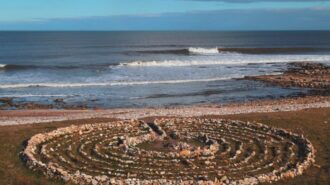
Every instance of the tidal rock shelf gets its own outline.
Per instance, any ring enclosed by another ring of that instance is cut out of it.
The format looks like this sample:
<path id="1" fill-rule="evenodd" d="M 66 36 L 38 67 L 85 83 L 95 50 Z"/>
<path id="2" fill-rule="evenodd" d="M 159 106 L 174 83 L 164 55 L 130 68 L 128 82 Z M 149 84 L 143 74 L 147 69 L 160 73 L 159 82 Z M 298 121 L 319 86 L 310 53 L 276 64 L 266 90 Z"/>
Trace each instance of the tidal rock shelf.
<path id="1" fill-rule="evenodd" d="M 309 140 L 302 136 L 280 129 L 257 123 L 218 119 L 175 118 L 171 119 L 158 119 L 150 123 L 137 120 L 112 122 L 108 123 L 78 125 L 62 128 L 46 133 L 37 134 L 31 138 L 21 156 L 29 168 L 43 173 L 50 178 L 59 179 L 77 184 L 209 184 L 235 185 L 269 183 L 283 179 L 289 179 L 301 174 L 314 163 L 315 151 Z"/>
<path id="2" fill-rule="evenodd" d="M 321 90 L 324 90 L 325 92 L 319 94 L 324 94 L 329 95 L 328 90 L 329 92 L 330 86 L 330 66 L 324 64 L 318 63 L 296 62 L 298 63 L 293 63 L 289 64 L 289 69 L 282 74 L 278 75 L 270 75 L 252 76 L 248 76 L 243 79 L 261 81 L 275 85 L 286 87 L 294 87 L 309 88 Z"/>

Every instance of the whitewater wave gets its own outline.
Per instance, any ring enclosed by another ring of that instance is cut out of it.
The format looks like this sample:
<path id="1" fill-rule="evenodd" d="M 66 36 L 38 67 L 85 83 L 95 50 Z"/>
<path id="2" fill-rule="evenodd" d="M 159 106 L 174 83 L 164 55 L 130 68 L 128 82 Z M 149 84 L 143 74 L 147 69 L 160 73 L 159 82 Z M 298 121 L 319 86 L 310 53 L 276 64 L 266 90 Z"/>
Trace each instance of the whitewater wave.
<path id="1" fill-rule="evenodd" d="M 219 65 L 237 65 L 256 64 L 279 63 L 302 62 L 330 62 L 330 55 L 306 55 L 296 56 L 289 55 L 283 56 L 278 57 L 274 56 L 270 57 L 251 57 L 243 56 L 228 58 L 219 59 L 211 60 L 175 60 L 153 61 L 137 61 L 121 63 L 115 67 L 173 67 L 196 66 Z"/>
<path id="2" fill-rule="evenodd" d="M 218 54 L 219 52 L 218 48 L 217 47 L 215 48 L 203 48 L 191 47 L 187 49 L 189 50 L 188 51 L 193 54 L 208 54 L 206 55 L 214 54 Z"/>
<path id="3" fill-rule="evenodd" d="M 139 53 L 156 54 L 164 54 L 185 55 L 205 55 L 226 54 L 232 53 L 241 54 L 255 54 L 253 55 L 262 54 L 300 54 L 318 52 L 325 52 L 330 51 L 330 48 L 323 48 L 301 47 L 291 47 L 269 48 L 246 48 L 224 47 L 216 47 L 212 48 L 200 47 L 186 47 L 188 48 L 172 49 L 168 49 L 162 50 L 157 49 L 137 51 L 135 51 Z"/>
<path id="4" fill-rule="evenodd" d="M 126 63 L 122 63 L 117 66 L 137 67 L 174 67 L 193 66 L 214 65 L 229 64 L 231 64 L 227 62 L 225 63 L 221 61 L 190 61 L 172 60 L 166 60 L 162 61 L 137 61 Z M 232 64 L 234 64 L 233 62 Z"/>
<path id="5" fill-rule="evenodd" d="M 220 53 L 218 48 L 217 47 L 213 48 L 192 47 L 191 47 L 188 48 L 178 49 L 154 50 L 156 49 L 148 50 L 137 51 L 135 52 L 146 54 L 166 54 L 183 55 L 213 55 L 218 54 Z M 221 53 L 230 53 L 228 52 L 222 52 L 221 50 Z"/>
<path id="6" fill-rule="evenodd" d="M 8 65 L 4 64 L 0 64 L 0 69 L 3 68 L 4 68 Z"/>
<path id="7" fill-rule="evenodd" d="M 124 86 L 139 85 L 160 84 L 174 84 L 187 83 L 202 82 L 206 82 L 219 81 L 245 77 L 243 76 L 232 76 L 234 77 L 229 77 L 209 78 L 205 79 L 179 80 L 173 80 L 153 81 L 140 81 L 124 82 L 120 82 L 100 83 L 40 83 L 20 84 L 4 84 L 0 85 L 0 88 L 6 89 L 11 88 L 25 88 L 42 87 L 63 88 L 85 87 L 102 86 Z"/>
<path id="8" fill-rule="evenodd" d="M 219 52 L 234 52 L 244 54 L 290 54 L 305 53 L 316 52 L 329 51 L 330 49 L 330 48 L 320 48 L 302 47 L 280 47 L 278 48 L 218 48 Z"/>

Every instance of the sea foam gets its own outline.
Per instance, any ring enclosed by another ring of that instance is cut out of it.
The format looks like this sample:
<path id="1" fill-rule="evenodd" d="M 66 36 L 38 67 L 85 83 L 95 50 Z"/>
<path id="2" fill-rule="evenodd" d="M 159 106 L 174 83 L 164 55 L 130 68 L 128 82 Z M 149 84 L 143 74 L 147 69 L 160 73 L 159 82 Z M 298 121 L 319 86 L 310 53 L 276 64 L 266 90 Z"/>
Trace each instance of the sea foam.
<path id="1" fill-rule="evenodd" d="M 249 55 L 233 54 L 229 54 L 221 58 L 212 59 L 212 58 L 208 59 L 192 60 L 174 60 L 152 61 L 137 61 L 120 63 L 119 65 L 115 66 L 109 66 L 112 67 L 169 67 L 173 67 L 196 66 L 220 65 L 239 65 L 256 64 L 279 63 L 302 62 L 330 62 L 330 55 L 271 55 L 262 55 L 264 56 L 256 55 Z"/>
<path id="2" fill-rule="evenodd" d="M 215 54 L 219 53 L 217 46 L 216 48 L 201 48 L 195 47 L 191 47 L 187 49 L 189 50 L 188 51 L 193 54 Z"/>
<path id="3" fill-rule="evenodd" d="M 0 85 L 0 88 L 6 89 L 7 88 L 25 88 L 42 87 L 63 88 L 87 87 L 98 86 L 129 86 L 138 85 L 159 84 L 173 84 L 186 83 L 203 82 L 220 81 L 225 80 L 229 80 L 235 78 L 240 78 L 244 76 L 234 76 L 232 77 L 228 77 L 210 78 L 204 79 L 174 80 L 153 81 L 134 81 L 128 82 L 130 81 L 124 82 L 119 82 L 99 83 L 37 83 L 17 84 L 4 84 Z"/>

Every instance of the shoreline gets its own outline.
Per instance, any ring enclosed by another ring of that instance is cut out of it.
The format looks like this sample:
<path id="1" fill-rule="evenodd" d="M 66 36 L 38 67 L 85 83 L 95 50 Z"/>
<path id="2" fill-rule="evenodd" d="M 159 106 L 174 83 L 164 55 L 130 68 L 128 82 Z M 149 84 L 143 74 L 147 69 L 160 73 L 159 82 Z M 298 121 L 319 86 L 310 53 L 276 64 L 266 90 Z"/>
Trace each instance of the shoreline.
<path id="1" fill-rule="evenodd" d="M 206 116 L 215 115 L 231 115 L 253 113 L 259 113 L 280 112 L 295 111 L 313 108 L 330 108 L 330 102 L 329 90 L 330 86 L 330 67 L 326 65 L 318 63 L 293 63 L 289 64 L 289 68 L 283 73 L 278 75 L 266 75 L 254 77 L 247 77 L 241 80 L 248 79 L 284 87 L 294 87 L 311 88 L 310 95 L 302 95 L 295 97 L 288 97 L 276 99 L 262 99 L 246 102 L 240 102 L 224 104 L 202 104 L 175 106 L 154 107 L 134 108 L 88 109 L 84 106 L 74 107 L 70 107 L 62 109 L 46 106 L 46 107 L 35 105 L 31 103 L 21 105 L 21 109 L 15 110 L 0 110 L 0 126 L 11 125 L 32 124 L 36 123 L 83 119 L 98 118 L 131 119 L 136 119 L 148 117 L 159 117 L 163 116 L 170 117 L 177 117 L 175 116 L 186 117 Z M 5 101 L 9 107 L 14 105 L 11 99 L 0 99 L 1 102 Z M 63 100 L 57 99 L 55 104 L 64 104 Z"/>
<path id="2" fill-rule="evenodd" d="M 307 62 L 295 62 L 293 63 L 288 63 L 288 68 L 284 71 L 278 74 L 274 74 L 255 76 L 246 76 L 242 78 L 236 78 L 235 81 L 244 81 L 244 80 L 260 82 L 269 86 L 285 88 L 302 88 L 300 92 L 289 94 L 283 97 L 279 97 L 275 94 L 271 94 L 265 97 L 261 97 L 248 101 L 253 102 L 280 101 L 283 99 L 289 99 L 317 96 L 330 96 L 330 66 L 321 63 Z M 228 106 L 237 104 L 241 105 L 246 103 L 245 99 L 221 103 L 214 103 L 210 102 L 181 105 L 162 105 L 154 107 L 150 106 L 107 107 L 94 106 L 87 103 L 75 104 L 69 104 L 62 98 L 50 98 L 48 103 L 44 104 L 40 102 L 26 101 L 15 101 L 15 97 L 0 97 L 0 111 L 19 110 L 54 110 L 52 109 L 61 110 L 90 110 L 109 109 L 113 110 L 122 109 L 151 109 L 155 108 L 160 109 L 168 107 L 188 107 L 211 106 L 215 106 L 218 104 Z"/>
<path id="3" fill-rule="evenodd" d="M 315 108 L 330 108 L 330 96 L 306 96 L 308 97 L 287 98 L 276 100 L 262 100 L 243 103 L 235 103 L 224 105 L 211 104 L 203 105 L 181 106 L 157 108 L 133 108 L 111 109 L 82 110 L 84 109 L 76 110 L 60 110 L 48 109 L 26 110 L 12 110 L 0 111 L 0 126 L 30 124 L 45 123 L 61 121 L 85 119 L 101 118 L 124 119 L 137 119 L 149 117 L 190 117 L 220 115 L 233 115 L 253 113 L 262 113 L 281 112 L 296 111 Z"/>
<path id="4" fill-rule="evenodd" d="M 318 63 L 313 63 L 303 62 L 299 63 L 289 63 L 289 67 L 283 74 L 277 75 L 270 75 L 252 76 L 248 76 L 243 79 L 252 80 L 264 82 L 273 85 L 284 87 L 293 87 L 310 88 L 314 90 L 319 90 L 318 94 L 328 94 L 330 89 L 330 66 L 324 64 Z"/>

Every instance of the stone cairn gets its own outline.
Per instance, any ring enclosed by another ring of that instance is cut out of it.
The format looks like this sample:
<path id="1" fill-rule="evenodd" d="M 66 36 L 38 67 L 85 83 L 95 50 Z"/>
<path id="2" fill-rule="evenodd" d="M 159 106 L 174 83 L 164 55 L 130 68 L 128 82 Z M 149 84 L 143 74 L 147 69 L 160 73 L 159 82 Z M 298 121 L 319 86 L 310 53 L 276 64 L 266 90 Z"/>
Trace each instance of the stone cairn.
<path id="1" fill-rule="evenodd" d="M 229 120 L 211 119 L 175 118 L 177 119 L 158 119 L 151 123 L 135 120 L 96 124 L 76 125 L 58 129 L 47 133 L 37 134 L 31 138 L 21 156 L 29 168 L 42 172 L 50 178 L 61 179 L 67 182 L 82 184 L 182 184 L 252 185 L 262 183 L 269 183 L 283 179 L 292 178 L 303 173 L 306 169 L 314 163 L 315 151 L 310 141 L 303 136 L 280 129 L 270 127 L 263 124 Z"/>

